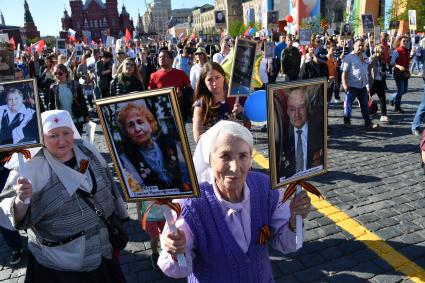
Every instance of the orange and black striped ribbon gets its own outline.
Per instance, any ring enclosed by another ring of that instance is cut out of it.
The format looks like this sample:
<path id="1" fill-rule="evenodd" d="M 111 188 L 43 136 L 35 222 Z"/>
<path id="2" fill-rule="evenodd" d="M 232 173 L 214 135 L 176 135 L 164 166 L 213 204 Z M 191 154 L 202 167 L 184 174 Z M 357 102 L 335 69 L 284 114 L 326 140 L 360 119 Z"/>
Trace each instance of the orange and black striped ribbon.
<path id="1" fill-rule="evenodd" d="M 79 166 L 79 172 L 83 174 L 85 173 L 88 168 L 89 164 L 89 161 L 87 160 L 81 160 Z"/>
<path id="2" fill-rule="evenodd" d="M 264 245 L 266 244 L 268 240 L 270 240 L 272 235 L 271 230 L 268 225 L 263 225 L 261 229 L 260 230 L 258 242 L 260 245 Z"/>
<path id="3" fill-rule="evenodd" d="M 31 158 L 31 154 L 29 150 L 25 149 L 18 149 L 20 150 L 15 150 L 7 152 L 3 154 L 1 159 L 0 162 L 2 162 L 6 163 L 10 161 L 14 153 L 22 153 L 25 159 L 29 159 Z"/>
<path id="4" fill-rule="evenodd" d="M 307 191 L 315 195 L 320 198 L 324 199 L 324 198 L 317 188 L 316 188 L 311 184 L 302 180 L 295 182 L 289 184 L 284 194 L 283 201 L 282 199 L 281 204 L 285 203 L 296 191 L 298 185 L 299 185 Z"/>
<path id="5" fill-rule="evenodd" d="M 182 206 L 178 203 L 173 203 L 171 199 L 162 199 L 154 201 L 151 205 L 149 205 L 144 214 L 141 223 L 142 227 L 146 232 L 146 222 L 150 211 L 154 204 L 155 205 L 165 205 L 169 207 L 170 209 L 175 211 L 177 215 L 177 219 L 180 215 L 182 210 L 181 207 Z"/>

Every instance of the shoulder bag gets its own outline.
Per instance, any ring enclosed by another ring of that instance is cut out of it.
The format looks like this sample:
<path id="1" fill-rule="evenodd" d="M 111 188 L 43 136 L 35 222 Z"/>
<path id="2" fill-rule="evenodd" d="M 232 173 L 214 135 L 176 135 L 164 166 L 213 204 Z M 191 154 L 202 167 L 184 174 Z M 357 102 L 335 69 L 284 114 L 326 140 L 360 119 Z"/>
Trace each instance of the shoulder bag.
<path id="1" fill-rule="evenodd" d="M 124 228 L 121 219 L 114 213 L 109 217 L 107 218 L 103 216 L 103 212 L 94 206 L 94 204 L 87 199 L 79 190 L 77 192 L 83 200 L 96 214 L 100 219 L 105 226 L 107 227 L 109 235 L 109 240 L 114 249 L 119 250 L 123 250 L 126 246 L 129 240 L 128 233 Z"/>

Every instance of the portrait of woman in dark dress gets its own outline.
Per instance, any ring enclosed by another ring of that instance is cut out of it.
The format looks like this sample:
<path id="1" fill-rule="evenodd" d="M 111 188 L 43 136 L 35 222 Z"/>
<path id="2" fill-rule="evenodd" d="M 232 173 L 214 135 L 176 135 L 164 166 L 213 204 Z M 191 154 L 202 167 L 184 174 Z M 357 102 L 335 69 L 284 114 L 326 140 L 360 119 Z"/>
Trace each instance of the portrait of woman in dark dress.
<path id="1" fill-rule="evenodd" d="M 171 190 L 175 193 L 182 192 L 191 191 L 191 187 L 187 168 L 183 156 L 180 142 L 170 134 L 163 132 L 156 119 L 150 110 L 146 106 L 130 102 L 124 107 L 120 111 L 117 118 L 122 138 L 122 153 L 120 156 L 121 161 L 126 172 L 126 177 L 132 191 L 135 192 L 143 192 L 148 189 L 154 192 L 161 190 Z"/>

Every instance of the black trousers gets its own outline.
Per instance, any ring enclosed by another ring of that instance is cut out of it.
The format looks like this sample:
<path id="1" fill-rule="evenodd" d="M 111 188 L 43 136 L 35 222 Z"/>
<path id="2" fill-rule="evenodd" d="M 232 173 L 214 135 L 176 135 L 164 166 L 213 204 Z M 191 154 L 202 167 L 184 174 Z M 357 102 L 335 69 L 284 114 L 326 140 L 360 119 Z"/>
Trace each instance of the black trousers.
<path id="1" fill-rule="evenodd" d="M 372 96 L 375 94 L 377 94 L 380 101 L 380 105 L 381 113 L 382 116 L 387 116 L 386 96 L 385 91 L 385 81 L 383 80 L 377 81 L 379 80 L 374 80 L 374 81 L 370 90 L 370 95 Z"/>

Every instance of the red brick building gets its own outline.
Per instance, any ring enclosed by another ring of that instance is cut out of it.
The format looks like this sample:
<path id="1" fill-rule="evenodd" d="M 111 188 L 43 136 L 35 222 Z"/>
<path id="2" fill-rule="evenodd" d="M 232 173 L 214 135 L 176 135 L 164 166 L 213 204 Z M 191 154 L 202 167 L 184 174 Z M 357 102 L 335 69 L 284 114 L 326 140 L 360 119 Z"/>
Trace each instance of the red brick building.
<path id="1" fill-rule="evenodd" d="M 30 39 L 39 38 L 40 36 L 40 32 L 38 31 L 31 14 L 29 8 L 27 1 L 25 0 L 24 3 L 24 8 L 25 12 L 24 19 L 24 27 L 23 27 L 26 38 Z"/>
<path id="2" fill-rule="evenodd" d="M 102 35 L 110 35 L 116 38 L 125 34 L 125 29 L 128 28 L 132 33 L 134 30 L 133 21 L 123 4 L 121 12 L 122 13 L 118 14 L 118 5 L 117 0 L 106 0 L 105 4 L 102 0 L 85 0 L 84 5 L 82 0 L 70 0 L 71 14 L 70 16 L 65 9 L 62 19 L 62 32 L 60 32 L 61 38 L 66 38 L 68 29 L 70 28 L 76 31 L 76 36 L 77 40 L 82 40 L 82 31 L 90 31 L 93 40 L 99 40 Z"/>

